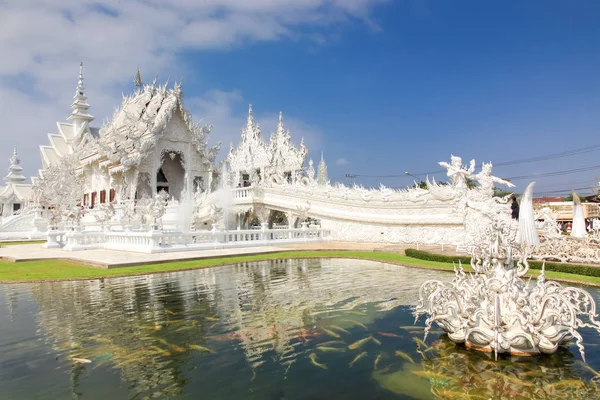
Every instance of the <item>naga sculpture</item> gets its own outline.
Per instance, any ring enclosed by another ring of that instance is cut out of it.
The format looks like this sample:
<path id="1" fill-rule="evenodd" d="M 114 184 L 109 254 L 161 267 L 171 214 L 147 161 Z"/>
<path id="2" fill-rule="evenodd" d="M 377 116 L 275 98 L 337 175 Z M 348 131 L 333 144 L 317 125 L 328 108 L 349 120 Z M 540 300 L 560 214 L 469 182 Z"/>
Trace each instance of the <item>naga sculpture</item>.
<path id="1" fill-rule="evenodd" d="M 595 302 L 589 293 L 582 289 L 562 286 L 555 282 L 545 281 L 544 267 L 536 281 L 524 281 L 523 277 L 530 270 L 527 258 L 538 242 L 531 204 L 533 183 L 528 186 L 524 196 L 519 223 L 519 242 L 504 218 L 495 218 L 485 231 L 487 245 L 482 242 L 472 250 L 471 265 L 475 273 L 466 274 L 460 263 L 450 286 L 434 280 L 425 282 L 420 289 L 419 301 L 414 313 L 417 319 L 423 314 L 427 314 L 425 333 L 426 337 L 434 322 L 444 330 L 452 341 L 465 344 L 469 348 L 494 353 L 496 358 L 500 352 L 515 355 L 531 355 L 541 353 L 555 353 L 560 345 L 564 345 L 574 339 L 584 360 L 585 356 L 581 335 L 577 332 L 577 328 L 586 327 L 596 329 L 600 334 L 600 322 L 596 321 L 597 316 Z M 521 256 L 515 260 L 517 252 Z"/>

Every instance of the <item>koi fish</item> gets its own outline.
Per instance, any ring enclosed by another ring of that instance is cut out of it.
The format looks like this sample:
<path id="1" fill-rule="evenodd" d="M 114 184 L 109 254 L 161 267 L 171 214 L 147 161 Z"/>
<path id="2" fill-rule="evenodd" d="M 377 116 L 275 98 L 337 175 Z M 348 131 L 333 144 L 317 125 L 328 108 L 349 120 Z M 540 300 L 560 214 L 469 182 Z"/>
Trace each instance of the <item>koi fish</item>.
<path id="1" fill-rule="evenodd" d="M 387 337 L 401 338 L 402 337 L 398 335 L 393 333 L 383 332 L 377 332 L 377 334 L 382 336 Z"/>
<path id="2" fill-rule="evenodd" d="M 409 331 L 419 330 L 423 330 L 424 328 L 425 327 L 413 326 L 401 326 L 398 328 Z"/>
<path id="3" fill-rule="evenodd" d="M 170 310 L 165 308 L 164 311 L 166 313 L 170 315 L 176 315 L 176 313 Z"/>
<path id="4" fill-rule="evenodd" d="M 209 317 L 205 317 L 206 320 L 211 321 L 219 321 L 219 318 L 213 317 L 207 316 Z"/>
<path id="5" fill-rule="evenodd" d="M 412 363 L 413 364 L 415 364 L 414 360 L 406 353 L 398 350 L 398 351 L 395 352 L 396 355 Z"/>
<path id="6" fill-rule="evenodd" d="M 489 398 L 487 397 L 482 396 L 472 397 L 475 395 L 469 394 L 466 395 L 464 392 L 456 391 L 442 390 L 438 390 L 438 394 L 441 398 L 451 400 L 457 399 L 461 399 L 465 398 L 465 395 L 470 399 L 481 398 L 485 398 L 486 400 Z"/>
<path id="7" fill-rule="evenodd" d="M 384 353 L 380 353 L 376 358 L 374 362 L 374 369 L 377 369 L 379 361 L 380 361 L 380 359 L 384 357 Z"/>
<path id="8" fill-rule="evenodd" d="M 327 341 L 325 342 L 324 342 L 317 344 L 317 347 L 323 346 L 340 345 L 345 345 L 345 342 L 341 341 Z"/>
<path id="9" fill-rule="evenodd" d="M 165 339 L 161 338 L 156 338 L 152 339 L 155 340 L 159 342 L 160 343 L 161 343 L 166 346 L 170 346 L 170 345 Z"/>
<path id="10" fill-rule="evenodd" d="M 360 347 L 369 341 L 373 339 L 372 335 L 363 339 L 357 341 L 348 346 L 348 347 L 350 350 L 354 350 Z"/>
<path id="11" fill-rule="evenodd" d="M 328 369 L 326 365 L 317 362 L 316 357 L 317 357 L 315 353 L 311 353 L 309 357 L 311 361 L 311 363 L 317 367 L 324 369 Z"/>
<path id="12" fill-rule="evenodd" d="M 316 349 L 325 352 L 344 352 L 345 350 L 344 348 L 332 347 L 321 346 Z"/>
<path id="13" fill-rule="evenodd" d="M 419 338 L 415 336 L 412 340 L 418 345 L 425 347 L 427 350 L 429 347 L 424 341 Z"/>
<path id="14" fill-rule="evenodd" d="M 533 383 L 520 379 L 518 377 L 507 374 L 505 374 L 498 372 L 494 372 L 495 375 L 501 378 L 503 378 L 515 384 L 524 386 L 529 387 L 534 386 Z M 556 383 L 566 382 L 570 381 L 568 380 L 563 380 Z M 549 386 L 553 386 L 557 383 L 554 384 L 550 384 Z M 562 383 L 560 386 L 564 385 L 564 383 Z"/>
<path id="15" fill-rule="evenodd" d="M 338 334 L 332 331 L 325 328 L 322 328 L 324 332 L 330 336 L 334 337 L 335 338 L 339 338 L 342 337 Z"/>
<path id="16" fill-rule="evenodd" d="M 342 321 L 350 323 L 356 326 L 359 326 L 365 329 L 369 329 L 365 325 L 357 321 L 352 320 L 348 319 L 347 319 L 342 320 Z"/>
<path id="17" fill-rule="evenodd" d="M 550 387 L 560 387 L 575 388 L 579 388 L 585 386 L 585 384 L 583 381 L 574 379 L 570 379 L 566 380 L 560 380 L 560 381 L 549 384 Z"/>
<path id="18" fill-rule="evenodd" d="M 355 315 L 359 315 L 364 316 L 365 314 L 364 312 L 356 310 L 348 310 L 350 311 L 346 311 L 346 313 Z"/>
<path id="19" fill-rule="evenodd" d="M 193 350 L 203 351 L 206 352 L 213 353 L 213 351 L 212 350 L 208 348 L 203 346 L 197 345 L 191 344 L 193 345 L 189 345 L 189 348 Z"/>
<path id="20" fill-rule="evenodd" d="M 178 332 L 191 329 L 195 328 L 192 326 L 183 326 L 175 330 L 175 332 Z"/>
<path id="21" fill-rule="evenodd" d="M 367 355 L 367 352 L 362 352 L 352 360 L 353 361 L 349 363 L 349 367 L 351 367 L 359 360 Z"/>
<path id="22" fill-rule="evenodd" d="M 170 352 L 161 348 L 157 346 L 150 346 L 147 348 L 152 350 L 157 354 L 159 354 L 166 357 L 170 356 L 171 354 Z"/>
<path id="23" fill-rule="evenodd" d="M 373 342 L 378 345 L 381 345 L 381 342 L 377 339 L 373 337 L 371 337 Z"/>
<path id="24" fill-rule="evenodd" d="M 447 376 L 437 372 L 431 371 L 419 370 L 415 370 L 417 371 L 411 371 L 411 373 L 417 376 L 429 379 L 436 379 L 436 380 L 448 382 L 455 381 L 455 378 Z"/>
<path id="25" fill-rule="evenodd" d="M 524 372 L 518 374 L 519 377 L 544 377 L 545 375 L 543 371 L 539 370 L 534 370 L 530 371 Z"/>
<path id="26" fill-rule="evenodd" d="M 186 351 L 187 350 L 183 347 L 175 345 L 171 345 L 170 348 L 177 352 L 182 353 Z"/>
<path id="27" fill-rule="evenodd" d="M 79 364 L 88 364 L 92 362 L 91 360 L 82 358 L 72 358 L 72 361 Z"/>
<path id="28" fill-rule="evenodd" d="M 347 334 L 349 333 L 348 331 L 338 326 L 334 325 L 329 325 L 329 327 L 333 330 L 339 331 Z"/>
<path id="29" fill-rule="evenodd" d="M 97 342 L 104 343 L 112 343 L 112 340 L 99 336 L 93 336 L 89 338 Z"/>

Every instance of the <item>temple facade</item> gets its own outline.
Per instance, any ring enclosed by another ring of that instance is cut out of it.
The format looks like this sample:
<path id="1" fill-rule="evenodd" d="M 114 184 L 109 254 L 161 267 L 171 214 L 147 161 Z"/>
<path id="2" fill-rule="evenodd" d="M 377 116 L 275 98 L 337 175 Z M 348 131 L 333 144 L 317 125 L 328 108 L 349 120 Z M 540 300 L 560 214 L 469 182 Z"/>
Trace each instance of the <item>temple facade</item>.
<path id="1" fill-rule="evenodd" d="M 111 119 L 98 129 L 89 125 L 95 118 L 90 114 L 83 82 L 83 65 L 81 65 L 78 84 L 71 107 L 72 111 L 65 123 L 57 123 L 58 133 L 48 135 L 49 143 L 40 147 L 42 162 L 41 177 L 47 168 L 58 164 L 62 158 L 69 156 L 75 159 L 77 170 L 83 177 L 85 188 L 81 198 L 81 205 L 92 208 L 102 204 L 146 197 L 151 198 L 160 191 L 166 191 L 170 198 L 181 199 L 182 194 L 207 190 L 212 182 L 215 158 L 221 146 L 207 147 L 207 138 L 212 127 L 195 123 L 183 104 L 183 95 L 180 83 L 176 83 L 172 89 L 165 85 L 157 86 L 156 81 L 149 85 L 143 84 L 139 70 L 134 81 L 136 89 L 133 94 L 124 97 L 120 106 Z"/>
<path id="2" fill-rule="evenodd" d="M 48 143 L 40 147 L 42 166 L 31 187 L 26 184 L 15 153 L 6 179 L 10 187 L 2 191 L 3 212 L 10 213 L 32 200 L 28 211 L 0 220 L 0 236 L 32 237 L 31 232 L 47 234 L 47 247 L 63 247 L 70 251 L 94 248 L 155 252 L 266 244 L 276 240 L 286 242 L 329 239 L 364 242 L 469 245 L 477 236 L 481 220 L 499 214 L 510 216 L 510 205 L 492 198 L 494 183 L 510 184 L 491 175 L 491 164 L 484 164 L 480 173 L 475 174 L 475 160 L 464 168 L 461 157 L 452 156 L 450 163 L 440 162 L 448 170 L 449 186 L 428 182 L 427 188 L 415 187 L 397 190 L 380 185 L 377 189 L 330 183 L 323 154 L 318 165 L 307 159 L 307 149 L 302 139 L 296 147 L 280 113 L 277 130 L 265 141 L 251 107 L 237 147 L 232 144 L 223 162 L 215 165 L 220 144 L 209 148 L 207 139 L 212 127 L 194 122 L 184 106 L 181 82 L 173 85 L 144 84 L 139 69 L 134 79 L 134 92 L 124 96 L 115 114 L 99 128 L 90 126 L 94 121 L 85 91 L 82 63 L 68 121 L 57 123 L 57 133 L 48 134 Z M 475 189 L 468 188 L 465 181 L 471 177 L 479 184 Z"/>

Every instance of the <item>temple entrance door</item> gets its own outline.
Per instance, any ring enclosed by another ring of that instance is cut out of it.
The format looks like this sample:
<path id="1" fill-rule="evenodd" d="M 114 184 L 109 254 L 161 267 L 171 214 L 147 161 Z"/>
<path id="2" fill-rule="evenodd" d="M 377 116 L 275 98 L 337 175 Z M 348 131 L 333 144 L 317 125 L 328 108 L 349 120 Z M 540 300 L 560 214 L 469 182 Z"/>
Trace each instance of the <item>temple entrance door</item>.
<path id="1" fill-rule="evenodd" d="M 162 163 L 157 172 L 157 180 L 156 193 L 158 193 L 162 190 L 164 190 L 171 196 L 177 200 L 181 200 L 181 193 L 185 186 L 185 170 L 183 166 L 183 160 L 181 154 L 177 152 L 165 152 Z"/>

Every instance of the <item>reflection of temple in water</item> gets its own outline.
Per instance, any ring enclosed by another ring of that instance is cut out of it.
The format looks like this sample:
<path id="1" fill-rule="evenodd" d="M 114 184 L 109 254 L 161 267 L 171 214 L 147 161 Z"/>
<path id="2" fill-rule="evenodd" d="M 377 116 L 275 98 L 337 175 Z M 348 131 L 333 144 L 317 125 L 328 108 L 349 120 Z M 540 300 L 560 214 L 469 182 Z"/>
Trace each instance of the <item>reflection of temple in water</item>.
<path id="1" fill-rule="evenodd" d="M 253 369 L 267 360 L 266 352 L 274 352 L 279 363 L 290 364 L 295 360 L 294 346 L 300 343 L 302 336 L 324 319 L 342 315 L 344 310 L 355 310 L 368 303 L 376 303 L 377 310 L 386 311 L 400 305 L 414 305 L 421 282 L 434 277 L 441 278 L 438 272 L 418 271 L 374 262 L 350 260 L 309 260 L 305 259 L 244 263 L 223 267 L 173 273 L 101 280 L 36 284 L 32 285 L 33 298 L 39 303 L 39 327 L 50 334 L 56 349 L 92 345 L 90 337 L 109 343 L 111 353 L 120 354 L 125 358 L 133 355 L 148 335 L 157 335 L 169 343 L 192 343 L 216 346 L 217 340 L 238 341 L 244 352 L 247 362 Z M 156 357 L 118 364 L 123 380 L 136 383 L 136 387 L 151 390 L 153 385 L 171 379 L 169 393 L 176 393 L 185 383 L 179 370 L 193 356 L 184 352 L 173 355 L 169 364 Z M 172 329 L 169 323 L 174 321 L 195 322 L 194 329 Z M 371 320 L 374 307 L 370 307 L 370 315 L 354 316 L 366 324 Z"/>

